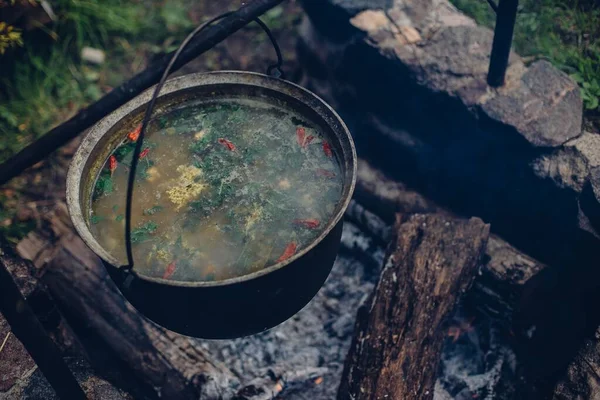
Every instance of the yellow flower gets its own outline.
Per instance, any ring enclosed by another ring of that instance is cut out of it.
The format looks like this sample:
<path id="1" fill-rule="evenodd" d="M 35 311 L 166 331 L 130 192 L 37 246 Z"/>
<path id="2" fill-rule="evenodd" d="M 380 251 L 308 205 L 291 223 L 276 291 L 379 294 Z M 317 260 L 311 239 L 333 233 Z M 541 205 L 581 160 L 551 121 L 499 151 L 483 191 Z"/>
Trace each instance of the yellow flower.
<path id="1" fill-rule="evenodd" d="M 153 166 L 153 167 L 148 168 L 146 172 L 148 176 L 146 181 L 153 182 L 158 178 L 160 177 L 160 174 L 157 168 Z"/>
<path id="2" fill-rule="evenodd" d="M 202 170 L 193 166 L 179 165 L 176 170 L 182 175 L 176 180 L 176 185 L 166 191 L 167 194 L 171 202 L 175 204 L 177 210 L 181 209 L 181 208 L 195 198 L 205 189 L 207 185 L 195 181 L 202 175 Z"/>
<path id="3" fill-rule="evenodd" d="M 171 260 L 172 256 L 170 256 L 168 252 L 166 250 L 162 249 L 161 249 L 156 252 L 156 258 L 161 261 L 167 263 L 169 263 Z"/>
<path id="4" fill-rule="evenodd" d="M 4 54 L 7 49 L 12 47 L 21 46 L 23 45 L 23 42 L 20 30 L 14 28 L 13 26 L 9 25 L 5 22 L 0 22 L 0 54 Z"/>
<path id="5" fill-rule="evenodd" d="M 196 140 L 200 140 L 206 136 L 206 131 L 207 130 L 203 129 L 194 134 L 194 139 Z"/>
<path id="6" fill-rule="evenodd" d="M 246 233 L 249 231 L 262 216 L 263 212 L 262 208 L 258 207 L 255 207 L 253 211 L 246 219 L 245 229 Z"/>

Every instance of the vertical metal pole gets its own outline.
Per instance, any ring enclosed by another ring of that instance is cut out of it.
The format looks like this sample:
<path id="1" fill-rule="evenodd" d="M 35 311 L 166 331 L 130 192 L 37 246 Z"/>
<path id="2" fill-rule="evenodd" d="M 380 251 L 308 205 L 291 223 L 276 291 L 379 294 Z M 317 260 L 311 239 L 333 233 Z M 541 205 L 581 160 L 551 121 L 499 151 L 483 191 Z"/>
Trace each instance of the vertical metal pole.
<path id="1" fill-rule="evenodd" d="M 500 0 L 497 10 L 497 14 L 494 37 L 487 80 L 489 85 L 493 87 L 498 87 L 504 84 L 513 37 L 518 5 L 518 0 Z"/>
<path id="2" fill-rule="evenodd" d="M 3 262 L 0 260 L 0 312 L 6 319 L 11 327 L 13 334 L 19 339 L 31 356 L 59 397 L 66 400 L 85 400 L 86 396 L 64 361 L 60 352 L 55 344 L 50 338 L 40 322 L 27 303 Z"/>

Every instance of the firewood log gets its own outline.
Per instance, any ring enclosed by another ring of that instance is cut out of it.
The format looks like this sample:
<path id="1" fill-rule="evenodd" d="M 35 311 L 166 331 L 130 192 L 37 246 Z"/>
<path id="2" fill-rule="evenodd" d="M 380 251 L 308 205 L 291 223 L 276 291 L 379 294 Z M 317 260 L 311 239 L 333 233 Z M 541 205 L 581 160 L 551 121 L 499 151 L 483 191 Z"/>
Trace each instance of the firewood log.
<path id="1" fill-rule="evenodd" d="M 390 246 L 379 281 L 370 298 L 359 310 L 353 339 L 338 393 L 338 400 L 359 399 L 432 399 L 446 326 L 459 298 L 473 283 L 486 247 L 489 235 L 489 227 L 476 217 L 469 220 L 457 219 L 438 214 L 416 214 L 411 216 L 398 216 L 395 228 L 395 237 Z"/>

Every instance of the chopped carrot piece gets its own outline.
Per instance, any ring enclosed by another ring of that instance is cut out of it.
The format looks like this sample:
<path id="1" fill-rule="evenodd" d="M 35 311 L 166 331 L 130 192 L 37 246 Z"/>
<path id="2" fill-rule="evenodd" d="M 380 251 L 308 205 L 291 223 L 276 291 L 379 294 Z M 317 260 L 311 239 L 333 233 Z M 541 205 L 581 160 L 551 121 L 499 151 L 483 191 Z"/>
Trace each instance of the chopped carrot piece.
<path id="1" fill-rule="evenodd" d="M 134 130 L 133 130 L 128 134 L 127 138 L 133 142 L 137 141 L 141 132 L 142 126 L 140 123 Z"/>
<path id="2" fill-rule="evenodd" d="M 316 219 L 295 219 L 293 224 L 297 225 L 302 226 L 309 229 L 315 229 L 319 227 L 320 223 L 320 221 Z"/>
<path id="3" fill-rule="evenodd" d="M 333 154 L 332 152 L 331 145 L 327 142 L 323 142 L 323 150 L 326 156 L 330 158 L 332 158 Z"/>
<path id="4" fill-rule="evenodd" d="M 302 127 L 297 127 L 296 130 L 297 141 L 300 146 L 303 147 L 304 147 L 305 137 L 305 129 Z"/>
<path id="5" fill-rule="evenodd" d="M 111 155 L 109 158 L 109 168 L 111 175 L 116 169 L 118 165 L 118 162 L 115 155 Z"/>
<path id="6" fill-rule="evenodd" d="M 150 150 L 149 148 L 145 148 L 140 154 L 139 159 L 142 159 L 147 156 Z"/>
<path id="7" fill-rule="evenodd" d="M 174 261 L 170 263 L 166 268 L 162 278 L 164 279 L 168 279 L 173 275 L 176 270 L 176 265 L 175 261 Z"/>
<path id="8" fill-rule="evenodd" d="M 236 146 L 230 141 L 226 139 L 222 138 L 219 138 L 218 141 L 221 144 L 225 147 L 230 151 L 234 151 L 236 150 Z"/>
<path id="9" fill-rule="evenodd" d="M 317 169 L 315 173 L 316 173 L 317 176 L 322 177 L 329 178 L 333 178 L 337 175 L 333 172 L 325 169 Z"/>
<path id="10" fill-rule="evenodd" d="M 277 260 L 278 263 L 286 260 L 293 256 L 296 252 L 297 248 L 297 244 L 294 242 L 290 242 L 286 248 L 283 253 Z"/>

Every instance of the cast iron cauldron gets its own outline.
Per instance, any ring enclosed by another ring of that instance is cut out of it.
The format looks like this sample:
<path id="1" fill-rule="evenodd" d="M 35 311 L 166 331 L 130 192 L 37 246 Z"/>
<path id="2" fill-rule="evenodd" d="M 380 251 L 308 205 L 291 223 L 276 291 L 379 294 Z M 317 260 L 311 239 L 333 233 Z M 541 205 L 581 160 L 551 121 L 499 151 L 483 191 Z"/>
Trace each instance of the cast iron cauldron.
<path id="1" fill-rule="evenodd" d="M 73 224 L 84 241 L 103 261 L 110 275 L 126 298 L 143 314 L 153 321 L 169 329 L 186 335 L 211 339 L 221 339 L 245 336 L 266 330 L 288 319 L 305 306 L 316 294 L 328 276 L 337 254 L 342 232 L 342 218 L 353 193 L 356 177 L 356 154 L 350 134 L 340 117 L 322 100 L 307 90 L 287 81 L 255 73 L 231 71 L 187 75 L 167 81 L 157 101 L 153 116 L 158 116 L 185 102 L 209 98 L 253 98 L 292 109 L 319 125 L 330 142 L 340 163 L 344 178 L 343 192 L 333 218 L 319 237 L 310 245 L 286 261 L 244 276 L 215 282 L 181 282 L 137 275 L 127 286 L 118 266 L 123 265 L 123 260 L 118 260 L 101 247 L 89 230 L 89 214 L 92 190 L 99 172 L 108 156 L 124 140 L 125 130 L 118 128 L 126 124 L 130 126 L 139 122 L 152 95 L 153 88 L 143 93 L 96 124 L 85 137 L 73 159 L 67 178 L 67 202 Z"/>

